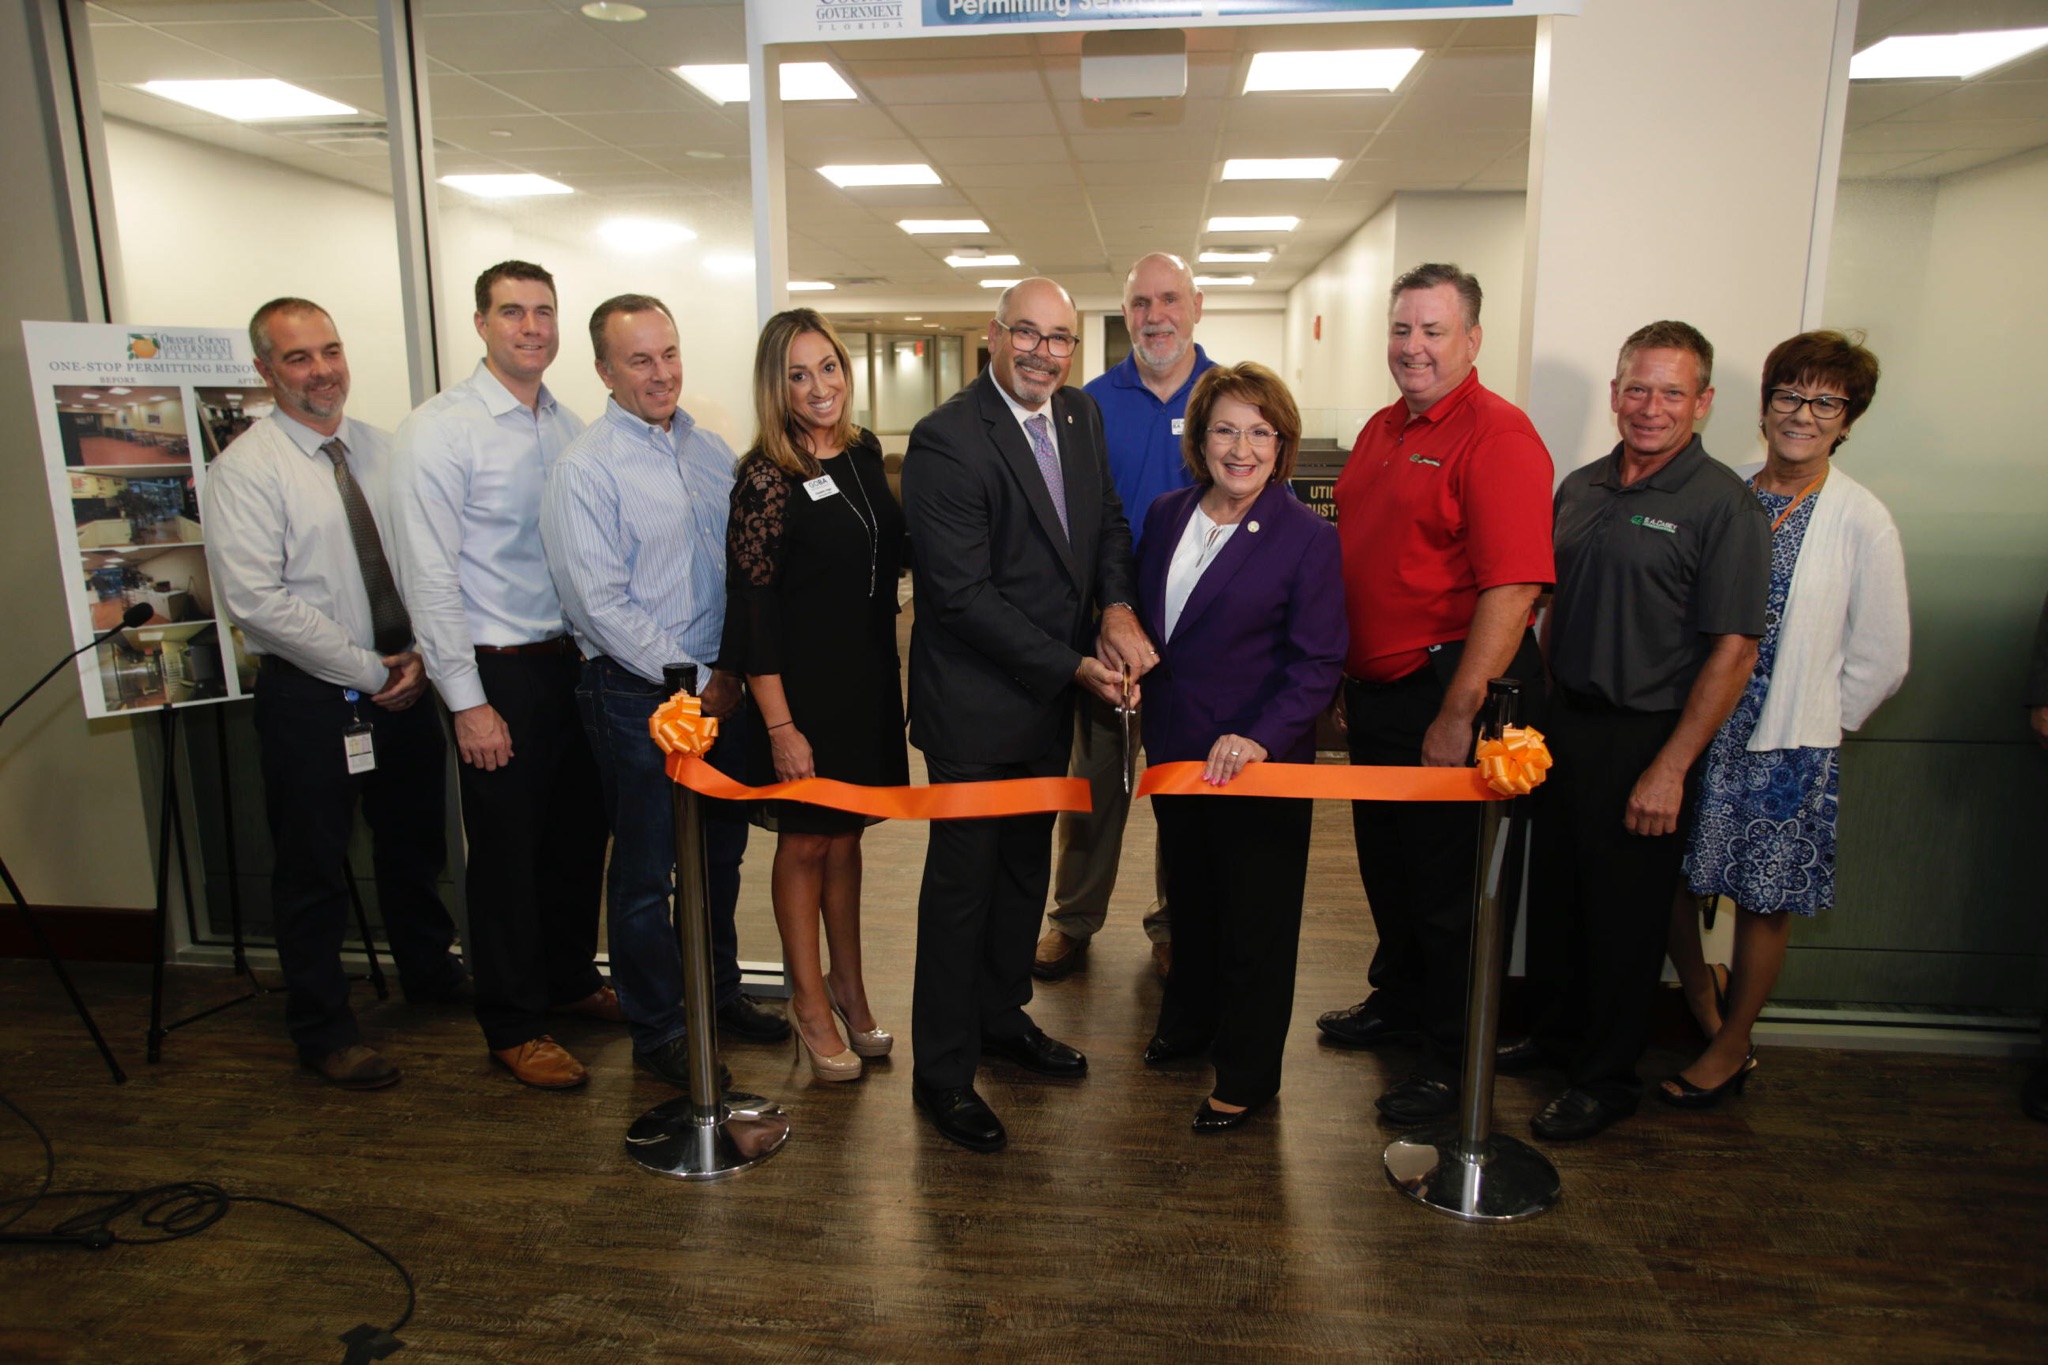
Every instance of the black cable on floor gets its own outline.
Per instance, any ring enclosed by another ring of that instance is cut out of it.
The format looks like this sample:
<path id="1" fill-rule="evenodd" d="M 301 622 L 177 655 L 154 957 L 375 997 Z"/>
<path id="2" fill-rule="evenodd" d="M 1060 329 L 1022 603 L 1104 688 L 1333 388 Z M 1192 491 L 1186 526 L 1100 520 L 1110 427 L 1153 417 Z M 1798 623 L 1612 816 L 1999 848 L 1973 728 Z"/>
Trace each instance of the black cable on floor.
<path id="1" fill-rule="evenodd" d="M 406 1291 L 406 1308 L 394 1323 L 382 1329 L 363 1323 L 342 1336 L 348 1365 L 382 1359 L 401 1348 L 395 1336 L 411 1319 L 417 1306 L 417 1288 L 411 1273 L 390 1252 L 330 1215 L 289 1201 L 256 1195 L 234 1195 L 207 1181 L 176 1182 L 137 1190 L 52 1189 L 55 1167 L 53 1144 L 36 1120 L 2 1093 L 0 1103 L 17 1116 L 42 1144 L 45 1170 L 37 1193 L 0 1203 L 0 1244 L 73 1245 L 101 1251 L 116 1245 L 150 1246 L 194 1236 L 220 1222 L 234 1204 L 261 1204 L 292 1211 L 334 1228 L 378 1256 L 397 1273 Z M 13 1232 L 8 1230 L 47 1200 L 103 1200 L 60 1221 L 45 1232 Z M 116 1223 L 130 1218 L 155 1235 L 139 1236 L 117 1231 Z"/>

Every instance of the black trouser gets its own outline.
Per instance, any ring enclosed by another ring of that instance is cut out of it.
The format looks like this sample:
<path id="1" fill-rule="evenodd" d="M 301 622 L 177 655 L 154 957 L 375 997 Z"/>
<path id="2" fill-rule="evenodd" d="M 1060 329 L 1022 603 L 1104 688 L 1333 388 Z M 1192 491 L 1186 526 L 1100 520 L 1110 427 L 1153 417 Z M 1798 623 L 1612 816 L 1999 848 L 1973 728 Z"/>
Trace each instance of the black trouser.
<path id="1" fill-rule="evenodd" d="M 1360 802 L 1351 805 L 1360 874 L 1379 939 L 1367 976 L 1384 1016 L 1418 1026 L 1425 1040 L 1418 1069 L 1431 1078 L 1455 1084 L 1461 1068 L 1468 988 L 1479 818 L 1479 806 L 1468 802 Z M 1368 683 L 1346 678 L 1344 688 L 1349 753 L 1354 765 L 1414 766 L 1419 762 L 1424 736 L 1438 713 L 1462 654 L 1463 641 L 1442 645 L 1422 668 L 1389 683 Z M 1543 687 L 1542 661 L 1533 633 L 1526 631 L 1506 674 L 1524 682 L 1522 724 L 1541 724 L 1534 704 Z M 1509 938 L 1520 892 L 1523 839 L 1518 831 L 1510 846 L 1503 896 Z"/>
<path id="2" fill-rule="evenodd" d="M 1682 712 L 1632 712 L 1560 693 L 1552 699 L 1548 737 L 1555 764 L 1536 796 L 1527 962 L 1537 1006 L 1535 1038 L 1544 1051 L 1565 1064 L 1570 1085 L 1611 1104 L 1634 1104 L 1643 1090 L 1635 1068 L 1646 1045 L 1654 996 L 1665 954 L 1671 905 L 1692 817 L 1696 789 L 1689 775 L 1677 832 L 1655 838 L 1629 834 L 1623 822 L 1631 789 L 1674 730 Z"/>
<path id="3" fill-rule="evenodd" d="M 1051 813 L 1001 818 L 932 820 L 919 900 L 912 1022 L 915 1079 L 930 1088 L 971 1086 L 979 1063 L 981 1037 L 1016 1037 L 1032 1023 L 1023 1011 L 1033 995 L 1030 968 L 1049 881 L 1053 817 Z M 1069 746 L 1064 733 L 1055 749 L 1037 761 L 996 765 L 962 763 L 926 756 L 931 783 L 1065 776 Z"/>
<path id="4" fill-rule="evenodd" d="M 461 964 L 449 955 L 455 928 L 435 885 L 445 862 L 445 738 L 432 703 L 420 702 L 403 711 L 386 711 L 363 699 L 351 707 L 341 686 L 321 681 L 276 658 L 265 658 L 254 693 L 268 820 L 276 855 L 272 886 L 274 931 L 287 992 L 287 1023 L 296 1045 L 311 1058 L 360 1042 L 360 1031 L 348 1004 L 349 984 L 338 956 L 353 916 L 343 869 L 358 796 L 373 834 L 373 860 L 379 908 L 403 992 L 409 998 L 435 998 L 461 982 Z M 372 725 L 376 770 L 351 776 L 345 765 L 343 731 L 358 715 Z"/>
<path id="5" fill-rule="evenodd" d="M 467 842 L 468 953 L 476 990 L 476 1015 L 491 1050 L 510 1049 L 546 1033 L 546 1009 L 586 998 L 603 984 L 594 960 L 608 829 L 598 774 L 578 712 L 576 692 L 581 666 L 574 648 L 565 646 L 552 653 L 477 654 L 478 672 L 488 700 L 508 727 L 513 751 L 511 763 L 489 772 L 464 762 L 459 768 L 464 826 Z"/>
<path id="6" fill-rule="evenodd" d="M 1272 1097 L 1280 1088 L 1282 1057 L 1292 1009 L 1313 809 L 1310 800 L 1219 796 L 1155 797 L 1154 802 L 1170 902 L 1174 909 L 1174 958 L 1156 1029 L 1158 1036 L 1178 1046 L 1211 1045 L 1216 1099 L 1250 1107 Z"/>

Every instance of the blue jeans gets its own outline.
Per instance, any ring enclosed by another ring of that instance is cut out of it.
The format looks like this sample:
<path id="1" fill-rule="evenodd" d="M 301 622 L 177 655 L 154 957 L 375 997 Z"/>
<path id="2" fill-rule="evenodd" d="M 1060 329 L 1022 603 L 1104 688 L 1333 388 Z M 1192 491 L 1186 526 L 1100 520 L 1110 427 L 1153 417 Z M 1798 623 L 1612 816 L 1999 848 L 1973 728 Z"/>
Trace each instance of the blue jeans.
<path id="1" fill-rule="evenodd" d="M 670 783 L 660 748 L 649 735 L 649 717 L 668 695 L 663 688 L 602 657 L 584 661 L 576 698 L 597 764 L 612 844 L 607 883 L 608 943 L 613 983 L 626 1014 L 636 1051 L 652 1050 L 685 1034 L 683 968 L 671 911 L 675 849 Z M 735 914 L 748 829 L 743 806 L 702 797 L 710 893 L 714 1010 L 740 994 Z M 723 735 L 708 759 L 722 771 L 739 772 L 743 744 L 725 745 Z"/>

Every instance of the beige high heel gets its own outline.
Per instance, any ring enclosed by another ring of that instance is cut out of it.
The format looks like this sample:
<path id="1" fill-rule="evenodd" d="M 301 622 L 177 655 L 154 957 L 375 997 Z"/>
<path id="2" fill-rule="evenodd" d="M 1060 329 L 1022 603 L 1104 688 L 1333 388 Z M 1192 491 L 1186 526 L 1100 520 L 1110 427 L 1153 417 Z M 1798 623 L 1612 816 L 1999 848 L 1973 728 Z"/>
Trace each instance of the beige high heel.
<path id="1" fill-rule="evenodd" d="M 863 1058 L 877 1059 L 889 1056 L 895 1039 L 892 1034 L 878 1027 L 865 1031 L 856 1030 L 852 1025 L 828 977 L 828 1001 L 833 1012 L 844 1025 L 852 1052 Z"/>
<path id="2" fill-rule="evenodd" d="M 792 1009 L 791 1014 L 793 1028 L 799 1047 L 807 1058 L 814 1078 L 824 1082 L 838 1082 L 859 1080 L 865 1071 L 860 1056 L 852 1049 L 843 1049 L 832 1055 L 824 1055 L 810 1045 Z M 836 1026 L 833 1031 L 833 1041 L 839 1041 Z"/>

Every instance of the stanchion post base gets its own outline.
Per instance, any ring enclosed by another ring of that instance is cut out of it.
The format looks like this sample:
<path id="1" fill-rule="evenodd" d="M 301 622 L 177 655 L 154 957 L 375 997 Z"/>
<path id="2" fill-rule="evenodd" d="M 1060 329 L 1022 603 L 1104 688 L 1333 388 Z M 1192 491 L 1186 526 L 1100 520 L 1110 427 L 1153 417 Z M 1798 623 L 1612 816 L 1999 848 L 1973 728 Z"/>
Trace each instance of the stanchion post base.
<path id="1" fill-rule="evenodd" d="M 678 1179 L 700 1181 L 721 1179 L 757 1165 L 781 1149 L 789 1136 L 790 1121 L 773 1103 L 735 1092 L 733 1098 L 753 1102 L 740 1110 L 722 1103 L 714 1120 L 698 1119 L 688 1097 L 670 1101 L 646 1112 L 630 1127 L 624 1143 L 627 1155 L 644 1170 Z"/>
<path id="2" fill-rule="evenodd" d="M 1560 1176 L 1547 1158 L 1523 1141 L 1495 1133 L 1486 1138 L 1483 1157 L 1475 1162 L 1460 1156 L 1458 1124 L 1447 1123 L 1416 1130 L 1390 1143 L 1383 1158 L 1388 1179 L 1398 1190 L 1419 1203 L 1462 1220 L 1495 1223 L 1518 1221 L 1541 1214 L 1555 1205 L 1561 1194 Z"/>

